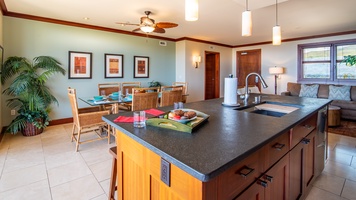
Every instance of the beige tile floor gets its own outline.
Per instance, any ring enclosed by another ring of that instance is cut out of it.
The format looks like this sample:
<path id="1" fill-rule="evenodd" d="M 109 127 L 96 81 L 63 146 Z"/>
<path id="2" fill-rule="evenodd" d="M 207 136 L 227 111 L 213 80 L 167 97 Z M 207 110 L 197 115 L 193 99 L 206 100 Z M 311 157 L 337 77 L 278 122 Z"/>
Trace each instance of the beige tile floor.
<path id="1" fill-rule="evenodd" d="M 108 151 L 115 143 L 107 144 L 107 140 L 98 141 L 81 145 L 79 152 L 74 152 L 75 146 L 70 140 L 71 124 L 66 124 L 48 127 L 41 135 L 30 137 L 24 137 L 20 134 L 14 135 L 5 135 L 0 145 L 0 200 L 17 200 L 21 199 L 32 200 L 58 200 L 82 200 L 106 200 L 108 195 L 112 156 Z M 339 200 L 356 199 L 356 138 L 352 138 L 333 134 L 329 134 L 329 151 L 330 157 L 323 173 L 315 182 L 311 191 L 307 198 L 309 200 L 321 199 L 324 200 Z"/>

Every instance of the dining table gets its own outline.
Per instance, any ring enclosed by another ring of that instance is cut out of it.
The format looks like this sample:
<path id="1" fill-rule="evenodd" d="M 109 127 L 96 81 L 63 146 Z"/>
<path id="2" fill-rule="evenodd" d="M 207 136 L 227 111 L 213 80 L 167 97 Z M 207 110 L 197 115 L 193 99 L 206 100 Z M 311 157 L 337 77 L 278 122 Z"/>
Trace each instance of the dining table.
<path id="1" fill-rule="evenodd" d="M 94 97 L 79 97 L 80 100 L 91 106 L 100 106 L 102 110 L 105 110 L 105 105 L 112 105 L 113 107 L 113 114 L 115 114 L 119 113 L 119 106 L 120 104 L 131 103 L 132 101 L 132 97 L 117 98 L 113 98 L 109 95 L 110 96 L 106 96 L 101 100 L 97 100 L 99 101 L 94 100 Z"/>

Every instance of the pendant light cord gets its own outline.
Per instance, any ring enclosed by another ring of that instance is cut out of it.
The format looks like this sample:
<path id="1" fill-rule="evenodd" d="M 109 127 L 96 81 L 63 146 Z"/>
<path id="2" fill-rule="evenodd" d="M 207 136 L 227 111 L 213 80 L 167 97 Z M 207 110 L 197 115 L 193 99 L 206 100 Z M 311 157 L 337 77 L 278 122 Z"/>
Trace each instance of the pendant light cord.
<path id="1" fill-rule="evenodd" d="M 246 0 L 246 11 L 248 11 L 248 0 Z"/>
<path id="2" fill-rule="evenodd" d="M 278 26 L 278 2 L 277 1 L 279 0 L 276 0 L 276 26 Z"/>

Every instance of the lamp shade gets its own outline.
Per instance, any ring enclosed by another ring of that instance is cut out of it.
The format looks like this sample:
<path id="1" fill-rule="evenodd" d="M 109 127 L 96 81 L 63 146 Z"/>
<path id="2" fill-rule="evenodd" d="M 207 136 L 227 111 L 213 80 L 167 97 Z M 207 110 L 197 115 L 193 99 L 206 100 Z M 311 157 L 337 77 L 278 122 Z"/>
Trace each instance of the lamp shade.
<path id="1" fill-rule="evenodd" d="M 188 21 L 194 21 L 198 20 L 198 8 L 199 8 L 198 4 L 198 0 L 185 0 L 185 20 Z"/>
<path id="2" fill-rule="evenodd" d="M 283 74 L 284 72 L 284 68 L 282 67 L 273 67 L 269 68 L 269 73 L 273 75 Z"/>
<path id="3" fill-rule="evenodd" d="M 251 11 L 247 10 L 242 13 L 242 36 L 251 36 L 252 32 L 252 18 Z"/>
<path id="4" fill-rule="evenodd" d="M 280 45 L 281 43 L 281 27 L 277 25 L 273 27 L 273 45 Z"/>

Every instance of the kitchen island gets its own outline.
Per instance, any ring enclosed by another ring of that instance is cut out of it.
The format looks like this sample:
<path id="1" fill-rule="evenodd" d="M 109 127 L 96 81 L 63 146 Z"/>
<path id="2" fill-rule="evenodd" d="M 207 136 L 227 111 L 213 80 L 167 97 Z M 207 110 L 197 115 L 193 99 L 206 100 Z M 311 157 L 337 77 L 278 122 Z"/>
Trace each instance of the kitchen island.
<path id="1" fill-rule="evenodd" d="M 157 127 L 149 126 L 143 129 L 134 128 L 131 123 L 115 123 L 114 119 L 119 115 L 132 115 L 132 113 L 126 113 L 104 116 L 103 119 L 112 125 L 116 130 L 116 137 L 118 149 L 118 199 L 218 199 L 251 198 L 257 195 L 261 199 L 270 199 L 272 191 L 268 191 L 268 173 L 275 169 L 284 175 L 280 178 L 275 179 L 279 185 L 270 187 L 282 190 L 282 195 L 288 199 L 303 198 L 309 189 L 308 185 L 315 179 L 318 162 L 325 162 L 316 160 L 315 150 L 316 146 L 315 136 L 320 128 L 317 127 L 319 109 L 324 109 L 332 101 L 325 99 L 319 99 L 290 97 L 271 95 L 262 95 L 262 102 L 270 102 L 295 106 L 299 109 L 281 117 L 275 117 L 243 111 L 244 106 L 238 110 L 234 107 L 225 107 L 221 105 L 224 99 L 216 99 L 185 104 L 185 108 L 194 109 L 210 115 L 209 119 L 191 134 Z M 301 182 L 299 190 L 293 186 L 297 181 Z M 306 148 L 298 144 L 311 143 L 310 147 Z M 158 108 L 164 111 L 169 111 L 171 107 Z M 299 160 L 301 165 L 296 167 L 296 163 L 290 164 Z M 255 106 L 250 101 L 247 107 Z M 270 148 L 277 149 L 274 153 Z M 255 184 L 263 187 L 255 187 Z"/>

